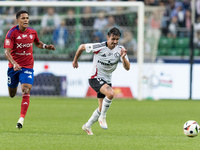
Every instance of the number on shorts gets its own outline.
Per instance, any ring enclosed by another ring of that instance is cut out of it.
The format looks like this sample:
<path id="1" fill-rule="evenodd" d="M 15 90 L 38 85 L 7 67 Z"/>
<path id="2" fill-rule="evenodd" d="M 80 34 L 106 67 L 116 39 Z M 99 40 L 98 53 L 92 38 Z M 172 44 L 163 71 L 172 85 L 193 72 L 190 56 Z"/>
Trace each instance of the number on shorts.
<path id="1" fill-rule="evenodd" d="M 8 75 L 8 82 L 7 80 L 8 84 L 11 84 L 11 79 Z"/>

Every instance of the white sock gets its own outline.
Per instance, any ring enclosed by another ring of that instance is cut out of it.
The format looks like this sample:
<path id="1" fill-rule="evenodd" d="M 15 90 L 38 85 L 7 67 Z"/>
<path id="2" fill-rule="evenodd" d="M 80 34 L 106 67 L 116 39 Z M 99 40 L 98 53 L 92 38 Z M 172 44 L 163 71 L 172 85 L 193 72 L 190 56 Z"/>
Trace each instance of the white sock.
<path id="1" fill-rule="evenodd" d="M 24 118 L 22 117 L 20 117 L 20 120 L 24 121 Z"/>
<path id="2" fill-rule="evenodd" d="M 103 100 L 101 113 L 100 117 L 102 118 L 106 118 L 106 114 L 111 104 L 112 100 L 109 100 L 106 96 Z"/>
<path id="3" fill-rule="evenodd" d="M 90 128 L 92 125 L 93 124 L 97 121 L 100 115 L 99 108 L 97 108 L 93 113 L 92 115 L 86 124 L 86 127 Z"/>

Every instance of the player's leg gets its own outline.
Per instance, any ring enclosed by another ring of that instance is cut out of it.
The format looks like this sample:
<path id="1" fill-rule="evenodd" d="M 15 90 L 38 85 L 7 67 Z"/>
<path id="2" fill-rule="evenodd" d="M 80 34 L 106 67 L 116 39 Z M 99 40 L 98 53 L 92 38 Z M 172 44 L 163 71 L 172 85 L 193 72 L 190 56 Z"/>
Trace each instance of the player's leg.
<path id="1" fill-rule="evenodd" d="M 88 123 L 85 123 L 82 127 L 83 130 L 89 135 L 93 135 L 93 133 L 91 129 L 91 127 L 97 120 L 98 122 L 98 119 L 100 115 L 99 107 L 96 109 L 95 110 L 92 115 L 87 122 Z"/>
<path id="2" fill-rule="evenodd" d="M 100 88 L 100 92 L 106 96 L 108 100 L 109 99 L 111 102 L 114 97 L 114 91 L 110 85 L 106 84 L 105 84 Z"/>
<path id="3" fill-rule="evenodd" d="M 104 97 L 103 102 L 100 98 L 99 102 L 99 106 L 101 113 L 98 120 L 100 124 L 100 125 L 103 129 L 107 129 L 108 127 L 107 128 L 106 118 L 106 114 L 112 102 L 112 100 L 114 96 L 114 91 L 111 87 L 110 85 L 106 84 L 104 84 L 100 89 L 100 93 L 104 94 Z"/>
<path id="4" fill-rule="evenodd" d="M 25 118 L 28 108 L 30 101 L 30 92 L 32 85 L 30 84 L 22 84 L 22 88 L 21 86 L 22 90 L 22 97 L 21 110 L 20 117 L 21 117 Z"/>
<path id="5" fill-rule="evenodd" d="M 9 95 L 11 98 L 15 97 L 15 96 L 17 92 L 17 86 L 16 88 L 12 88 L 8 87 Z"/>
<path id="6" fill-rule="evenodd" d="M 95 109 L 95 110 L 92 115 L 89 119 L 82 127 L 83 130 L 89 135 L 93 135 L 93 133 L 91 127 L 98 119 L 100 115 L 99 108 Z"/>
<path id="7" fill-rule="evenodd" d="M 25 116 L 26 116 L 30 101 L 30 92 L 32 85 L 30 84 L 22 84 L 21 88 L 22 90 L 22 99 L 21 106 L 20 117 L 17 123 L 17 126 L 16 127 L 20 129 L 21 128 L 23 127 L 24 120 Z"/>
<path id="8" fill-rule="evenodd" d="M 100 115 L 100 112 L 98 107 L 97 110 L 96 108 L 92 115 L 89 119 L 86 124 L 86 127 L 90 128 L 98 119 Z"/>
<path id="9" fill-rule="evenodd" d="M 19 79 L 21 83 L 22 96 L 21 109 L 20 113 L 20 117 L 17 123 L 17 126 L 15 126 L 19 129 L 21 129 L 23 126 L 25 116 L 26 116 L 30 101 L 30 91 L 32 87 L 34 79 L 33 70 L 34 69 L 30 69 L 22 68 L 22 72 L 20 74 Z"/>
<path id="10" fill-rule="evenodd" d="M 98 98 L 99 108 L 100 113 L 101 112 L 103 100 L 105 96 L 105 94 L 103 98 Z M 99 96 L 99 93 L 98 94 Z"/>
<path id="11" fill-rule="evenodd" d="M 102 108 L 100 106 L 100 108 L 98 107 L 92 114 L 88 121 L 82 126 L 82 129 L 89 135 L 93 135 L 91 128 L 91 127 L 98 119 L 100 115 L 100 111 L 98 111 Z M 99 80 L 95 79 L 89 79 L 89 83 L 92 88 L 98 93 L 102 85 L 103 84 L 99 84 Z M 103 101 L 103 98 L 101 98 L 101 101 Z M 98 99 L 100 102 L 99 98 Z"/>
<path id="12" fill-rule="evenodd" d="M 8 68 L 7 75 L 8 79 L 7 77 L 7 82 L 9 95 L 11 98 L 15 97 L 16 93 L 17 93 L 17 89 L 19 81 L 19 77 L 20 71 L 14 71 L 13 68 Z"/>

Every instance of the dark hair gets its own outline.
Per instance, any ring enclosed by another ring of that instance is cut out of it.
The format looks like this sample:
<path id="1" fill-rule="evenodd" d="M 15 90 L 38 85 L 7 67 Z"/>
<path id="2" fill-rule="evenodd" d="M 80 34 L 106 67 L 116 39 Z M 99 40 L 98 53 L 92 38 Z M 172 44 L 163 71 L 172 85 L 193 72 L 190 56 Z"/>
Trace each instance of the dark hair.
<path id="1" fill-rule="evenodd" d="M 110 30 L 108 33 L 109 38 L 111 35 L 120 36 L 121 36 L 121 33 L 118 28 L 114 27 L 111 29 Z"/>
<path id="2" fill-rule="evenodd" d="M 24 10 L 21 10 L 17 12 L 16 15 L 16 19 L 18 19 L 22 13 L 27 13 L 29 16 L 29 13 L 28 12 Z"/>

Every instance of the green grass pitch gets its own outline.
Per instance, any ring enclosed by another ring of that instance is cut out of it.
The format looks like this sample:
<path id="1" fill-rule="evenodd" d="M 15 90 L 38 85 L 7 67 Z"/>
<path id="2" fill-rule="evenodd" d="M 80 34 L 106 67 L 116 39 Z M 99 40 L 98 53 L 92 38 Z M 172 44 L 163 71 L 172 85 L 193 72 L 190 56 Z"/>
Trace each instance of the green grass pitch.
<path id="1" fill-rule="evenodd" d="M 112 104 L 107 114 L 107 119 L 108 129 L 104 130 L 100 128 L 97 121 L 92 127 L 94 136 L 88 136 L 81 128 L 84 123 L 88 120 L 92 113 L 98 106 L 97 99 L 62 98 L 50 97 L 46 98 L 40 97 L 32 97 L 27 115 L 25 119 L 24 126 L 21 130 L 15 128 L 19 116 L 21 101 L 21 97 L 17 97 L 12 99 L 7 97 L 0 97 L 0 149 L 3 150 L 80 150 L 189 150 L 195 150 L 200 149 L 200 135 L 194 138 L 189 138 L 183 134 L 183 124 L 188 120 L 195 120 L 200 123 L 199 113 L 200 115 L 200 101 L 174 100 L 146 101 L 139 101 L 127 99 L 114 99 Z"/>

